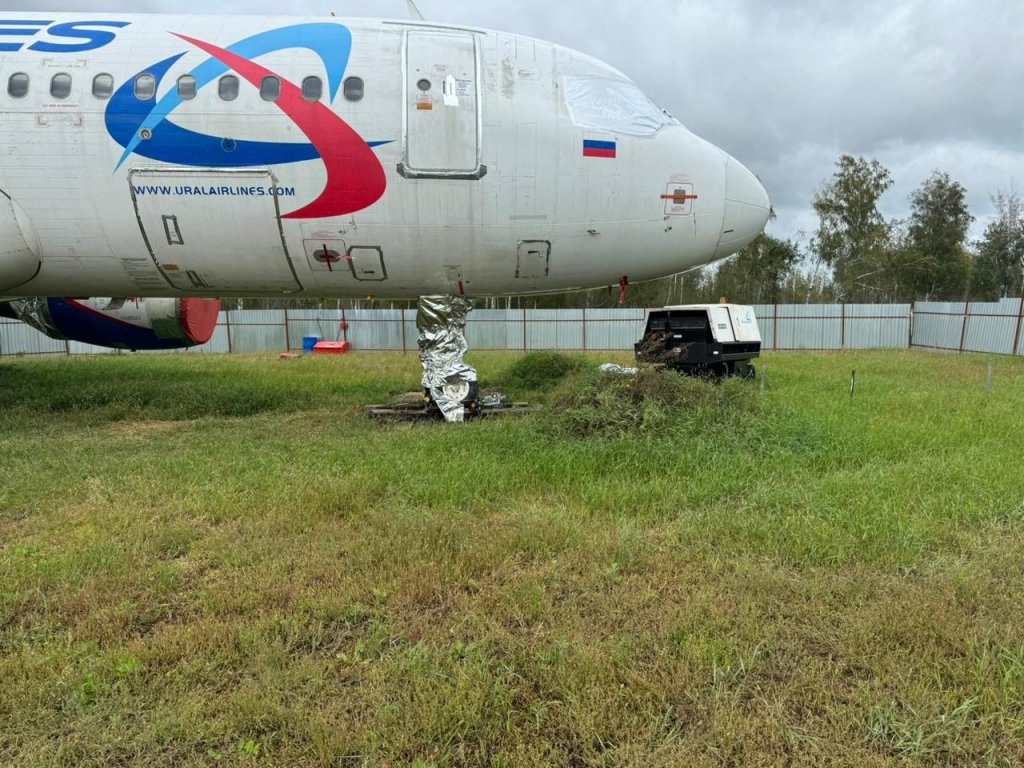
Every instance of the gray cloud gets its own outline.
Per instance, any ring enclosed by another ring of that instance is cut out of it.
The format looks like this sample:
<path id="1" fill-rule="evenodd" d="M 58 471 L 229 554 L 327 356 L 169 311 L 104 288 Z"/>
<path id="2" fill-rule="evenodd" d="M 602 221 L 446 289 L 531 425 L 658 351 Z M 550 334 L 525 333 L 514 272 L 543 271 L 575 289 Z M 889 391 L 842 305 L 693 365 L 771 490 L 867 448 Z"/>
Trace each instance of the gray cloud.
<path id="1" fill-rule="evenodd" d="M 1024 178 L 1024 101 L 1019 96 L 1024 72 L 1024 3 L 996 0 L 863 0 L 857 3 L 824 3 L 813 0 L 650 0 L 634 6 L 524 0 L 500 5 L 454 0 L 418 0 L 427 19 L 499 29 L 530 35 L 580 49 L 621 69 L 692 130 L 729 151 L 763 178 L 779 215 L 772 232 L 786 237 L 814 229 L 815 221 L 810 205 L 814 192 L 831 176 L 834 161 L 843 153 L 876 157 L 892 171 L 896 184 L 882 201 L 886 215 L 901 218 L 908 214 L 907 196 L 935 169 L 945 170 L 967 187 L 978 236 L 991 213 L 990 195 Z M 77 0 L 81 11 L 204 13 L 279 13 L 282 5 L 272 0 L 231 0 L 212 6 L 199 0 Z M 294 0 L 286 6 L 288 14 L 325 15 L 330 12 L 406 17 L 405 0 L 375 0 L 354 4 Z M 68 2 L 29 1 L 16 4 L 19 10 L 61 10 Z"/>

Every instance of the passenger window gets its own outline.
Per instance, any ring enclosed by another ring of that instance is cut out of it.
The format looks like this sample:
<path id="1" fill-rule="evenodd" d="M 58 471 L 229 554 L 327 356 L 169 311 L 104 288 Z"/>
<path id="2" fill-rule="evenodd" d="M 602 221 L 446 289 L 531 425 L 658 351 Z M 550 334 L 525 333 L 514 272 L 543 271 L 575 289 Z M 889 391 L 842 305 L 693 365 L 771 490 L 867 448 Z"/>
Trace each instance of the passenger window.
<path id="1" fill-rule="evenodd" d="M 70 75 L 65 73 L 61 73 L 53 76 L 51 80 L 50 95 L 56 99 L 64 99 L 68 98 L 71 92 L 72 79 Z"/>
<path id="2" fill-rule="evenodd" d="M 280 80 L 274 76 L 267 76 L 262 79 L 260 89 L 260 95 L 263 100 L 273 102 L 279 98 L 281 89 Z"/>
<path id="3" fill-rule="evenodd" d="M 103 100 L 109 99 L 112 95 L 114 86 L 114 78 L 109 74 L 102 73 L 95 76 L 92 85 L 92 93 L 94 97 Z"/>
<path id="4" fill-rule="evenodd" d="M 218 85 L 218 93 L 220 98 L 225 101 L 233 101 L 239 96 L 239 79 L 233 75 L 226 75 L 220 78 Z"/>
<path id="5" fill-rule="evenodd" d="M 190 75 L 183 75 L 177 79 L 177 95 L 182 100 L 190 100 L 195 98 L 197 94 L 197 83 L 195 78 Z"/>
<path id="6" fill-rule="evenodd" d="M 149 100 L 155 98 L 156 80 L 154 76 L 145 72 L 136 77 L 134 87 L 134 93 L 136 98 L 140 100 Z"/>
<path id="7" fill-rule="evenodd" d="M 22 98 L 27 95 L 29 87 L 29 76 L 25 73 L 15 73 L 10 76 L 8 84 L 8 94 L 14 98 Z"/>
<path id="8" fill-rule="evenodd" d="M 360 101 L 364 95 L 364 81 L 358 77 L 349 77 L 344 81 L 343 88 L 343 93 L 346 100 L 354 102 Z"/>
<path id="9" fill-rule="evenodd" d="M 303 97 L 306 101 L 312 102 L 319 101 L 322 96 L 323 86 L 322 81 L 319 77 L 313 76 L 304 78 L 301 88 Z"/>

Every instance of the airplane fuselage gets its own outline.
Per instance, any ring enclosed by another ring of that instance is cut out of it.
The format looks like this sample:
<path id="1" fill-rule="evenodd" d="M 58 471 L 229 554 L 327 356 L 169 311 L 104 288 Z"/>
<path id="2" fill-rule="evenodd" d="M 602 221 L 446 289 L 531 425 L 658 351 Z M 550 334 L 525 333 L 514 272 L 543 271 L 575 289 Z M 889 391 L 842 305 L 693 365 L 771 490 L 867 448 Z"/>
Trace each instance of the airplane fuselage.
<path id="1" fill-rule="evenodd" d="M 611 67 L 567 48 L 511 34 L 406 21 L 248 17 L 0 13 L 0 296 L 188 296 L 279 295 L 322 297 L 412 297 L 434 293 L 485 295 L 557 291 L 652 279 L 698 267 L 737 251 L 761 231 L 769 211 L 764 189 L 743 166 L 657 109 L 632 82 Z"/>

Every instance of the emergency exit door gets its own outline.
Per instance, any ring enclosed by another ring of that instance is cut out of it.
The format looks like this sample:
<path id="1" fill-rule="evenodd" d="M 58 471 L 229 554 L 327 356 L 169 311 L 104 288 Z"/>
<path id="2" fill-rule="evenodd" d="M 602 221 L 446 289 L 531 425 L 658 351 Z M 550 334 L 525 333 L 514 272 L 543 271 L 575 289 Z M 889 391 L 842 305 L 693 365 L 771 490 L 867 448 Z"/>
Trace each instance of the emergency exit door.
<path id="1" fill-rule="evenodd" d="M 302 288 L 290 260 L 282 232 L 278 196 L 283 192 L 272 173 L 266 170 L 220 171 L 209 169 L 134 169 L 128 176 L 139 225 L 152 259 L 168 283 L 176 289 L 222 295 L 271 292 L 290 293 Z"/>
<path id="2" fill-rule="evenodd" d="M 406 31 L 404 72 L 405 76 L 405 160 L 398 168 L 402 175 L 412 178 L 439 178 L 480 179 L 487 171 L 481 163 L 481 95 L 476 37 L 470 33 L 426 29 Z"/>

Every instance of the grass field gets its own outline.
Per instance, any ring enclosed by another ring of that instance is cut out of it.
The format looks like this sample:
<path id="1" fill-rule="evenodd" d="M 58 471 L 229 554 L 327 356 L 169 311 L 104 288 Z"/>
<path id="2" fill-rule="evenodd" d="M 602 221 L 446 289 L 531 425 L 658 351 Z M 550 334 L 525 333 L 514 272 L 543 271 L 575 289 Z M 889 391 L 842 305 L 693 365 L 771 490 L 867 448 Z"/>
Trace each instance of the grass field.
<path id="1" fill-rule="evenodd" d="M 266 357 L 157 356 L 0 361 L 0 765 L 7 766 L 873 766 L 1024 765 L 1024 360 L 995 359 L 993 397 L 985 399 L 985 359 L 902 352 L 770 355 L 767 392 L 757 385 L 685 383 L 678 409 L 575 378 L 553 390 L 529 391 L 511 353 L 471 354 L 484 379 L 550 407 L 535 416 L 462 425 L 378 425 L 363 418 L 361 407 L 418 386 L 416 357 L 370 353 L 286 362 Z M 858 369 L 858 396 L 849 399 L 850 369 Z"/>

